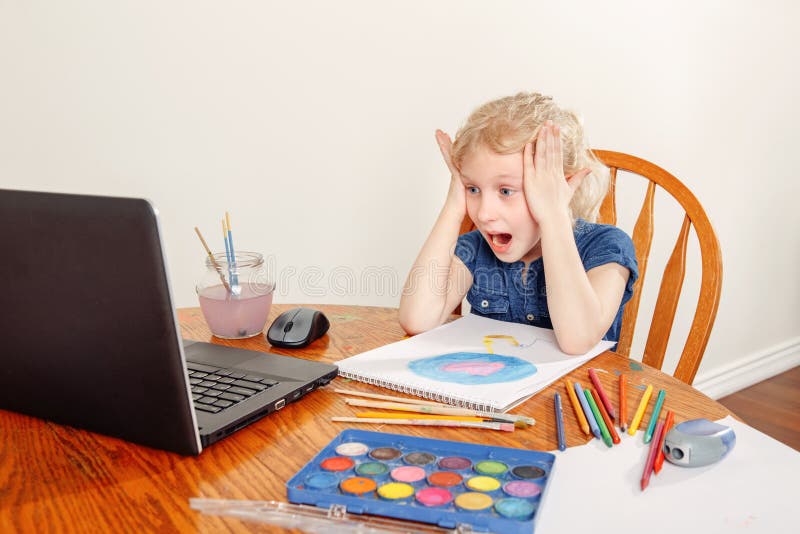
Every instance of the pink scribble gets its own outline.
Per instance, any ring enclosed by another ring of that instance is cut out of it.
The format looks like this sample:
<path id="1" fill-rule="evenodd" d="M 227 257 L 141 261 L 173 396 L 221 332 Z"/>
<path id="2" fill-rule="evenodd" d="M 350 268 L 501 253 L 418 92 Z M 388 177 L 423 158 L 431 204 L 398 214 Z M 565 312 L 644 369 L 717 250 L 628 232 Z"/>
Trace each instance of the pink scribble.
<path id="1" fill-rule="evenodd" d="M 461 362 L 459 363 L 452 363 L 444 365 L 441 369 L 447 372 L 462 372 L 471 375 L 489 376 L 499 371 L 506 366 L 500 362 Z"/>

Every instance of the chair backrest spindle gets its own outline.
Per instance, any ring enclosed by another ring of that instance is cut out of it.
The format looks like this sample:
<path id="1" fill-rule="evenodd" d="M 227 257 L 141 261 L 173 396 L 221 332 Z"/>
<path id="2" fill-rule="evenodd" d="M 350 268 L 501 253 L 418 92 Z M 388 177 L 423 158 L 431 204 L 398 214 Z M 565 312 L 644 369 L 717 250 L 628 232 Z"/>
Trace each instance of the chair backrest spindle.
<path id="1" fill-rule="evenodd" d="M 639 272 L 639 278 L 634 288 L 633 295 L 627 304 L 623 313 L 622 326 L 616 352 L 626 357 L 630 357 L 630 350 L 637 320 L 639 307 L 644 283 L 653 236 L 653 212 L 655 192 L 655 184 L 651 182 L 648 186 L 640 212 L 635 224 L 632 238 L 636 253 Z"/>
<path id="2" fill-rule="evenodd" d="M 606 224 L 616 225 L 617 218 L 616 213 L 616 183 L 617 167 L 610 167 L 609 186 L 606 196 L 604 198 L 600 208 L 599 217 L 600 221 Z"/>
<path id="3" fill-rule="evenodd" d="M 663 363 L 685 275 L 686 253 L 690 222 L 688 215 L 686 214 L 673 251 L 665 267 L 644 351 L 643 362 L 660 370 Z"/>

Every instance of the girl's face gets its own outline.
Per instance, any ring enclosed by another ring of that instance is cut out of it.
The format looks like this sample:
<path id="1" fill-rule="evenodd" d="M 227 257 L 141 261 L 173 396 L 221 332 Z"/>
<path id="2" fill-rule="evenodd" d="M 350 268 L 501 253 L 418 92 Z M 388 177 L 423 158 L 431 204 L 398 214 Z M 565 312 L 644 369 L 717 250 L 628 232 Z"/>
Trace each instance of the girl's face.
<path id="1" fill-rule="evenodd" d="M 502 261 L 509 263 L 521 260 L 527 264 L 541 256 L 540 237 L 540 228 L 530 213 L 523 188 L 523 161 L 522 152 L 505 155 L 498 154 L 480 145 L 468 151 L 462 160 L 461 167 L 461 177 L 466 189 L 466 202 L 468 214 L 497 257 Z"/>

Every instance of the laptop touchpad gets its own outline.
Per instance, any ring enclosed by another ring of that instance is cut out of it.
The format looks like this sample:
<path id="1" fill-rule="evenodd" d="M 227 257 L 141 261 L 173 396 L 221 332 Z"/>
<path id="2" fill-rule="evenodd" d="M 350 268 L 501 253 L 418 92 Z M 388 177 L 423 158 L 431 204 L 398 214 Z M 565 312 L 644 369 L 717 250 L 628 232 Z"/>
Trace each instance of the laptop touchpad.
<path id="1" fill-rule="evenodd" d="M 202 342 L 197 342 L 185 348 L 186 359 L 193 362 L 211 365 L 222 368 L 238 367 L 245 362 L 252 360 L 259 357 L 261 353 L 236 348 Z"/>

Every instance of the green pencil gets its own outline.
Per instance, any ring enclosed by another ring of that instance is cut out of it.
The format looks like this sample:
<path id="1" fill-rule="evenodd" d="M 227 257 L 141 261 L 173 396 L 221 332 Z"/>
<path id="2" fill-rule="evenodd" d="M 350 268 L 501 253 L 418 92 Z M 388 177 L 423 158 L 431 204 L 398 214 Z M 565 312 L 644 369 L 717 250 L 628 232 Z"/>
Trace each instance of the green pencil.
<path id="1" fill-rule="evenodd" d="M 604 442 L 608 447 L 612 447 L 612 439 L 593 397 L 590 389 L 586 388 L 584 392 L 592 412 L 596 419 Z"/>
<path id="2" fill-rule="evenodd" d="M 665 390 L 661 389 L 659 392 L 657 398 L 651 417 L 649 424 L 644 435 L 644 443 L 649 443 L 651 440 L 664 402 L 665 394 Z"/>

